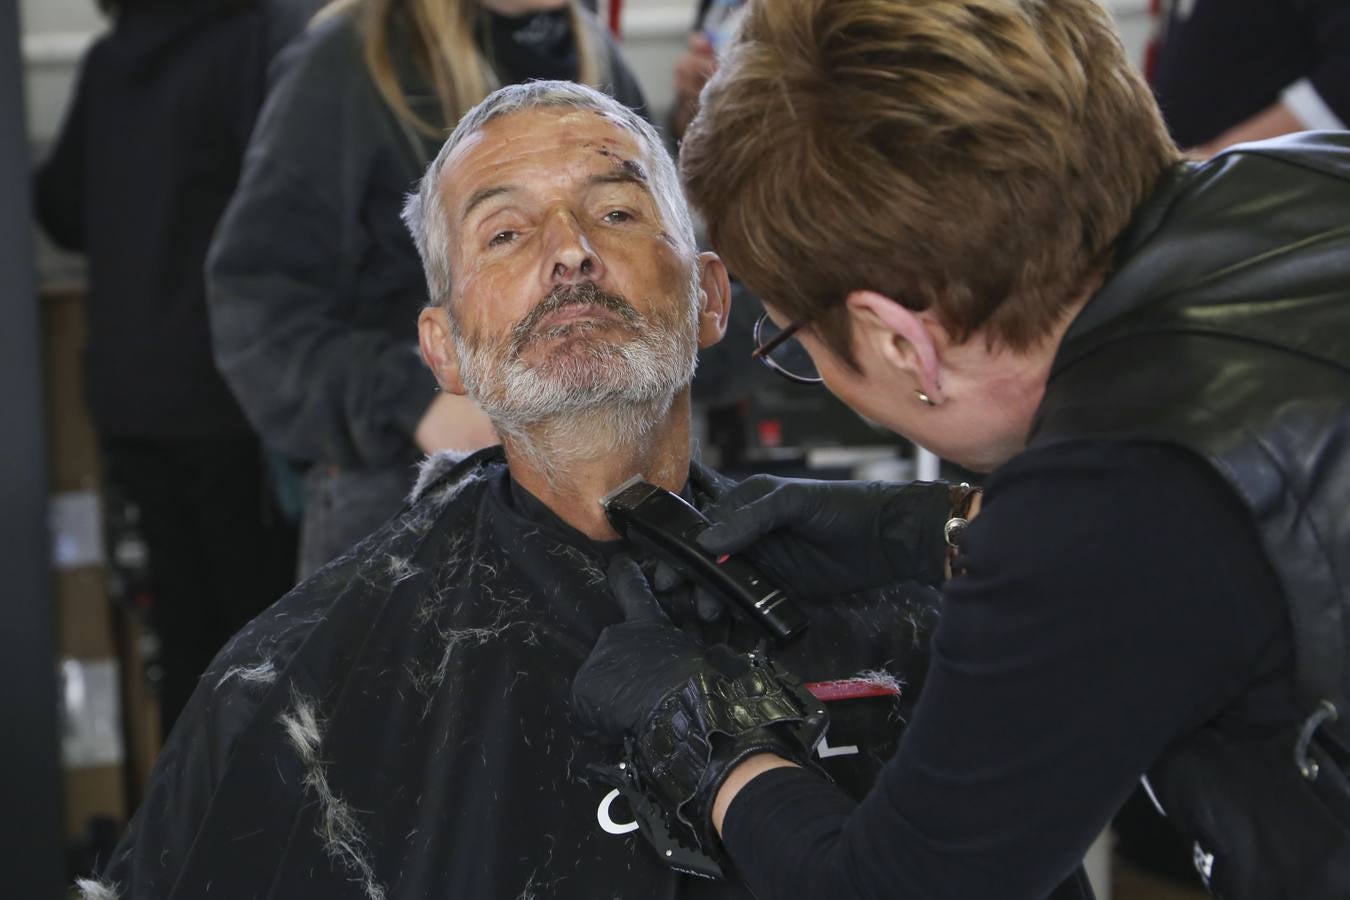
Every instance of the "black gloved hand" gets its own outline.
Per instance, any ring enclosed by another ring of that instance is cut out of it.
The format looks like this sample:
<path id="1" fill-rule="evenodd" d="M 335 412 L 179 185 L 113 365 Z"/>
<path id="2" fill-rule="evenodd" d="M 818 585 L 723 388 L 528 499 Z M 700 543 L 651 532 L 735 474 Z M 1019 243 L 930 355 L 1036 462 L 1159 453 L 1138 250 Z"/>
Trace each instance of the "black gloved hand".
<path id="1" fill-rule="evenodd" d="M 633 559 L 618 556 L 609 567 L 610 585 L 625 614 L 625 621 L 606 628 L 574 679 L 571 701 L 582 730 L 609 743 L 628 739 L 630 758 L 642 788 L 692 832 L 702 849 L 710 852 L 716 845 L 711 825 L 711 809 L 718 788 L 736 765 L 750 755 L 767 751 L 805 766 L 828 721 L 822 705 L 800 688 L 799 683 L 756 654 L 738 655 L 723 644 L 704 648 L 668 621 Z"/>
<path id="2" fill-rule="evenodd" d="M 623 612 L 626 621 L 605 628 L 587 660 L 579 670 L 573 684 L 572 703 L 582 727 L 590 736 L 613 744 L 636 732 L 659 701 L 705 668 L 704 650 L 692 637 L 673 625 L 652 594 L 638 564 L 625 555 L 612 559 L 608 569 L 609 585 Z"/>
<path id="3" fill-rule="evenodd" d="M 774 579 L 791 597 L 806 601 L 888 586 L 908 580 L 937 585 L 944 579 L 946 548 L 942 529 L 951 512 L 949 486 L 940 482 L 905 483 L 787 479 L 758 474 L 738 484 L 703 513 L 713 524 L 699 539 L 700 547 L 712 554 L 739 554 Z M 664 562 L 657 569 L 653 583 L 660 592 L 672 589 L 685 579 Z M 699 615 L 709 622 L 720 615 L 721 601 L 700 589 L 697 605 Z"/>

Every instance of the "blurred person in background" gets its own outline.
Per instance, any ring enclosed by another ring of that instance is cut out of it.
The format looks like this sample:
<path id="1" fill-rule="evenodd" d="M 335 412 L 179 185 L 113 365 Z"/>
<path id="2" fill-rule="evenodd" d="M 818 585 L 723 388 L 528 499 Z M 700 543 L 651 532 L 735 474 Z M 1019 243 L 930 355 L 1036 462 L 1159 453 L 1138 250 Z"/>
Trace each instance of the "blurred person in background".
<path id="1" fill-rule="evenodd" d="M 215 240 L 207 267 L 216 358 L 247 414 L 269 443 L 307 469 L 299 574 L 313 573 L 399 510 L 413 482 L 413 464 L 428 451 L 481 448 L 497 441 L 487 418 L 466 398 L 440 392 L 417 356 L 416 313 L 429 301 L 417 253 L 398 216 L 404 200 L 460 115 L 500 85 L 540 78 L 572 80 L 601 87 L 630 108 L 644 108 L 642 92 L 611 38 L 591 14 L 572 0 L 339 0 L 324 11 L 302 40 L 291 47 L 253 138 L 242 182 Z"/>
<path id="2" fill-rule="evenodd" d="M 685 51 L 677 62 L 674 73 L 675 98 L 670 117 L 669 130 L 673 140 L 680 140 L 697 111 L 699 94 L 716 69 L 718 49 L 728 41 L 739 19 L 745 0 L 700 0 L 694 26 L 689 35 Z"/>
<path id="3" fill-rule="evenodd" d="M 212 233 L 235 187 L 250 130 L 260 107 L 269 53 L 287 39 L 287 18 L 258 0 L 103 0 L 100 5 L 113 19 L 113 29 L 94 44 L 84 59 L 73 100 L 53 150 L 36 175 L 36 217 L 55 244 L 88 257 L 89 337 L 85 360 L 86 393 L 109 481 L 138 508 L 149 555 L 154 625 L 162 644 L 161 724 L 167 734 L 207 664 L 227 638 L 291 585 L 295 538 L 274 509 L 259 443 L 212 361 L 202 268 Z"/>
<path id="4" fill-rule="evenodd" d="M 710 428 L 717 429 L 716 421 L 726 422 L 739 430 L 745 415 L 740 404 L 775 381 L 771 370 L 748 359 L 739 349 L 753 338 L 754 325 L 764 312 L 760 302 L 732 273 L 732 302 L 726 340 L 702 349 L 699 356 L 699 374 L 693 385 L 693 400 L 708 411 Z M 677 61 L 673 74 L 674 100 L 665 126 L 672 149 L 682 140 L 685 130 L 697 112 L 700 91 L 717 69 L 717 51 L 729 41 L 744 8 L 744 0 L 700 0 L 685 50 Z"/>
<path id="5" fill-rule="evenodd" d="M 1343 130 L 1350 119 L 1350 3 L 1334 0 L 1165 0 L 1159 13 L 1159 41 L 1147 62 L 1154 91 L 1174 140 L 1194 156 L 1204 159 L 1233 144 L 1308 130 Z"/>

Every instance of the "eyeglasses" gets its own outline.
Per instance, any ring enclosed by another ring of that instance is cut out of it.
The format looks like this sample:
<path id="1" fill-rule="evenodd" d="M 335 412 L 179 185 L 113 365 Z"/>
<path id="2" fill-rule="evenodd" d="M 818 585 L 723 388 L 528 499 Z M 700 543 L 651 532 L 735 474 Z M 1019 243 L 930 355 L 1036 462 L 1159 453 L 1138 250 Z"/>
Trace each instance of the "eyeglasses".
<path id="1" fill-rule="evenodd" d="M 805 347 L 794 336 L 805 325 L 805 321 L 793 322 L 780 330 L 765 312 L 756 322 L 752 333 L 756 346 L 751 357 L 757 359 L 785 378 L 801 384 L 820 384 L 823 380 Z"/>

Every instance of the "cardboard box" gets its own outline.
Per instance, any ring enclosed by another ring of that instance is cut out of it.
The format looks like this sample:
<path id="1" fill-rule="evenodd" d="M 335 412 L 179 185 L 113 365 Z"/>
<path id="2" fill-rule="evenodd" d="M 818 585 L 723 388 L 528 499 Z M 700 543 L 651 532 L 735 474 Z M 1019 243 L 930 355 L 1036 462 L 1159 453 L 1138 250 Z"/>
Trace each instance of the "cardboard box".
<path id="1" fill-rule="evenodd" d="M 74 841 L 85 835 L 89 821 L 94 818 L 110 818 L 121 826 L 127 821 L 128 816 L 123 777 L 123 767 L 119 765 L 91 768 L 67 769 L 64 774 L 66 835 Z"/>
<path id="2" fill-rule="evenodd" d="M 120 824 L 126 821 L 128 812 L 125 783 L 125 754 L 120 707 L 121 683 L 120 667 L 115 659 L 82 660 L 66 657 L 61 661 L 63 706 L 61 720 L 67 834 L 74 839 L 83 836 L 90 818 L 106 817 Z"/>
<path id="3" fill-rule="evenodd" d="M 96 490 L 99 482 L 100 465 L 97 439 L 86 405 L 83 386 L 84 350 L 87 340 L 86 302 L 84 288 L 73 286 L 47 286 L 41 292 L 44 381 L 46 393 L 49 481 L 53 492 Z"/>
<path id="4" fill-rule="evenodd" d="M 50 516 L 56 592 L 57 655 L 61 660 L 63 690 L 62 733 L 66 830 L 71 838 L 81 838 L 89 819 L 102 816 L 123 824 L 127 817 L 125 743 L 121 736 L 123 663 L 119 660 L 101 558 L 101 526 L 97 493 L 100 469 L 98 443 L 84 398 L 83 355 L 87 337 L 85 290 L 75 285 L 41 290 L 42 339 L 50 489 L 53 493 Z"/>
<path id="5" fill-rule="evenodd" d="M 121 825 L 127 818 L 125 742 L 122 731 L 123 665 L 119 662 L 102 567 L 85 567 L 55 571 L 62 682 L 62 747 L 67 833 L 73 840 L 83 836 L 89 818 L 108 817 Z"/>
<path id="6" fill-rule="evenodd" d="M 117 714 L 119 747 L 116 765 L 109 765 L 102 776 L 83 771 L 93 763 L 90 753 L 77 760 L 66 758 L 69 815 L 76 818 L 96 813 L 108 815 L 121 822 L 143 794 L 161 744 L 158 701 L 147 682 L 140 653 L 144 624 L 135 616 L 119 610 L 108 596 L 105 570 L 99 566 L 55 571 L 60 658 L 88 663 L 95 667 L 104 661 L 115 664 L 117 673 L 116 697 L 106 703 Z M 71 767 L 73 763 L 81 767 L 78 775 Z M 82 829 L 84 817 L 77 822 Z"/>
<path id="7" fill-rule="evenodd" d="M 82 567 L 77 569 L 57 570 L 55 574 L 59 636 L 59 656 L 81 660 L 112 659 L 118 656 L 114 637 L 112 611 L 106 592 L 104 570 L 100 567 Z"/>
<path id="8" fill-rule="evenodd" d="M 94 490 L 59 492 L 49 498 L 48 525 L 52 543 L 51 560 L 56 569 L 71 569 L 100 566 L 104 560 L 103 512 L 100 495 Z"/>
<path id="9" fill-rule="evenodd" d="M 121 668 L 115 659 L 82 660 L 66 657 L 61 662 L 61 682 L 64 701 L 61 720 L 62 758 L 66 769 L 80 769 L 121 766 L 125 758 L 125 744 L 122 729 L 121 702 L 122 685 Z"/>
<path id="10" fill-rule="evenodd" d="M 145 676 L 138 650 L 145 627 L 134 615 L 119 615 L 120 627 L 124 635 L 122 645 L 126 650 L 122 661 L 123 689 L 123 715 L 127 744 L 127 758 L 129 802 L 133 809 L 144 794 L 155 761 L 162 744 L 159 702 Z"/>

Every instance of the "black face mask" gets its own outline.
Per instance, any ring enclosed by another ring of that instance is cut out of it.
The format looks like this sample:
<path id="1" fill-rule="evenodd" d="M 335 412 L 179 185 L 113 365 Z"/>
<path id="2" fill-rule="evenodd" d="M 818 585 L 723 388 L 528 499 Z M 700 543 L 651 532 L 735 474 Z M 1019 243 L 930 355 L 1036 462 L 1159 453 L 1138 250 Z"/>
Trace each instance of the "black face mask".
<path id="1" fill-rule="evenodd" d="M 517 82 L 533 79 L 575 80 L 578 73 L 578 58 L 570 10 L 564 8 L 510 17 L 490 11 L 485 13 L 486 40 L 483 45 L 502 82 Z"/>

